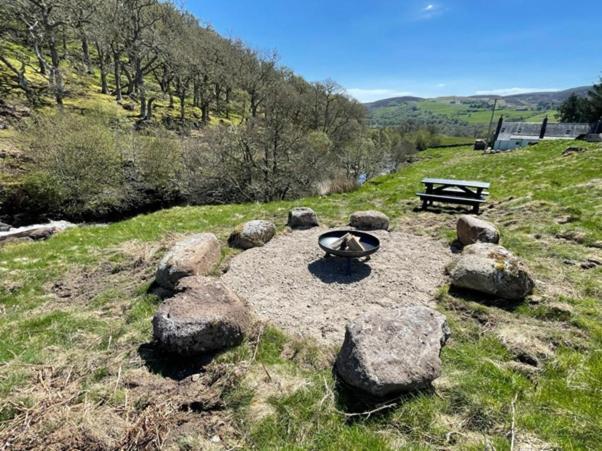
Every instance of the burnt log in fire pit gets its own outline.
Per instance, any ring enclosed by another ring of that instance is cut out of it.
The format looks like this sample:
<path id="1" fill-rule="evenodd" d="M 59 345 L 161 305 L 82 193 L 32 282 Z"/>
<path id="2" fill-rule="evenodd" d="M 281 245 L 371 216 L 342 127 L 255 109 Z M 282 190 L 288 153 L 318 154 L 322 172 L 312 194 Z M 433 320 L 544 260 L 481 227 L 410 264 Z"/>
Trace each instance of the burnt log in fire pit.
<path id="1" fill-rule="evenodd" d="M 368 233 L 352 230 L 335 230 L 320 235 L 319 240 L 319 247 L 326 252 L 326 257 L 335 256 L 347 259 L 347 272 L 350 273 L 351 269 L 352 260 L 364 258 L 364 262 L 370 260 L 370 256 L 379 250 L 380 244 L 380 240 L 375 236 Z"/>

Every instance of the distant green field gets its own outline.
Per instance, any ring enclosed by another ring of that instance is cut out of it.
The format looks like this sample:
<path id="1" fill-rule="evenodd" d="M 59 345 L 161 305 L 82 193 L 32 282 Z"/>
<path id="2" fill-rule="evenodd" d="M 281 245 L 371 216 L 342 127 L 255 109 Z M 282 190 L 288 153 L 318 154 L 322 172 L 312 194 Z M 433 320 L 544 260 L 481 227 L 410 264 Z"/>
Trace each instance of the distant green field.
<path id="1" fill-rule="evenodd" d="M 372 109 L 370 113 L 370 121 L 373 126 L 380 126 L 395 127 L 405 121 L 412 120 L 437 125 L 442 128 L 444 133 L 453 134 L 458 134 L 454 127 L 468 126 L 486 128 L 490 122 L 492 106 L 485 103 L 467 103 L 455 102 L 444 99 L 427 99 L 419 101 L 407 101 L 394 106 L 389 106 Z M 498 121 L 501 115 L 508 120 L 515 121 L 540 122 L 546 115 L 551 118 L 555 118 L 556 110 L 538 110 L 534 108 L 528 108 L 520 109 L 503 106 L 495 111 L 494 122 Z"/>

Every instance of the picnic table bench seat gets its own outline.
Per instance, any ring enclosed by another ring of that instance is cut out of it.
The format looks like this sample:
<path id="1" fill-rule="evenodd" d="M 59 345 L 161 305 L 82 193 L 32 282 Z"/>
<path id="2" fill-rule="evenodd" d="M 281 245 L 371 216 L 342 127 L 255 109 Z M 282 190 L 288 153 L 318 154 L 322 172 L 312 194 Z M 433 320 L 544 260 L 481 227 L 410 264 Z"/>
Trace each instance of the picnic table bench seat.
<path id="1" fill-rule="evenodd" d="M 432 178 L 426 178 L 422 180 L 426 188 L 425 192 L 416 192 L 422 201 L 422 209 L 425 209 L 434 202 L 439 202 L 466 205 L 472 205 L 474 213 L 478 214 L 480 205 L 486 202 L 486 198 L 489 194 L 487 190 L 491 185 L 487 182 L 462 180 Z"/>

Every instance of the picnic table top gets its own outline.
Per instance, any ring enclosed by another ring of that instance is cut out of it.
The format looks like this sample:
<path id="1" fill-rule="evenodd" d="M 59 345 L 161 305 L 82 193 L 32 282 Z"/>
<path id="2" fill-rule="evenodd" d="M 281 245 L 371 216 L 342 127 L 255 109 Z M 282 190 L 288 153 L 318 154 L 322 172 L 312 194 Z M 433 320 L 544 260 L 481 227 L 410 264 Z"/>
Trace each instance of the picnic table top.
<path id="1" fill-rule="evenodd" d="M 452 179 L 432 178 L 424 178 L 421 183 L 428 184 L 435 184 L 453 186 L 459 186 L 470 187 L 486 189 L 490 188 L 490 183 L 486 182 L 479 181 L 461 180 Z"/>

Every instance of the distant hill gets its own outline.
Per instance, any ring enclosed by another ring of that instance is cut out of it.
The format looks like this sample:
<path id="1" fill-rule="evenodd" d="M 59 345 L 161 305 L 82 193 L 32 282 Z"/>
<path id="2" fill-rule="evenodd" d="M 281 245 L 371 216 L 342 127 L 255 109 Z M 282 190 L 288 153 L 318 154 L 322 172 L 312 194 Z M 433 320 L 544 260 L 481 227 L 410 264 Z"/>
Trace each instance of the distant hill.
<path id="1" fill-rule="evenodd" d="M 547 115 L 553 119 L 560 104 L 573 93 L 584 97 L 591 88 L 590 86 L 582 86 L 561 91 L 551 92 L 536 92 L 504 96 L 496 95 L 453 96 L 430 98 L 432 99 L 410 96 L 388 98 L 364 104 L 368 110 L 370 123 L 373 127 L 396 127 L 404 123 L 416 123 L 436 126 L 442 133 L 461 135 L 478 135 L 486 128 L 491 118 L 491 111 L 494 100 L 498 101 L 495 120 L 502 114 L 506 119 L 539 122 Z"/>
<path id="2" fill-rule="evenodd" d="M 400 97 L 396 97 L 380 100 L 370 103 L 364 104 L 370 109 L 395 106 L 401 103 L 406 102 L 416 102 L 420 101 L 425 100 L 424 98 L 411 96 L 404 96 Z"/>
<path id="3" fill-rule="evenodd" d="M 583 86 L 581 87 L 573 88 L 561 91 L 553 92 L 538 92 L 521 94 L 502 97 L 505 101 L 510 103 L 515 102 L 534 105 L 541 102 L 549 102 L 554 104 L 557 106 L 567 99 L 573 93 L 579 96 L 586 96 L 593 86 Z"/>

